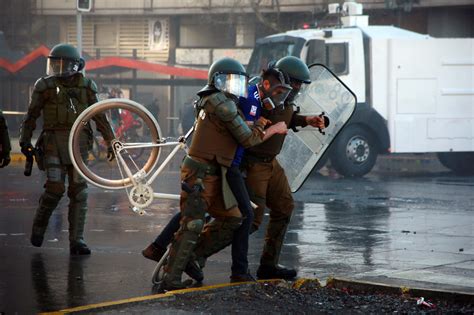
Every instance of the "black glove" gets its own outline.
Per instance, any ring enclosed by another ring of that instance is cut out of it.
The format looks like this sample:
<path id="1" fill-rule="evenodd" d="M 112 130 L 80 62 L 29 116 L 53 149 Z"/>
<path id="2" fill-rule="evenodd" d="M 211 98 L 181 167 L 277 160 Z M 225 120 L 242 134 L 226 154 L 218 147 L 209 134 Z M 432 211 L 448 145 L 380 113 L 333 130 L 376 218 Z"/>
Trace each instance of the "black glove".
<path id="1" fill-rule="evenodd" d="M 0 156 L 0 168 L 6 167 L 9 164 L 11 160 L 10 158 L 10 154 L 9 153 L 7 154 L 2 154 L 2 156 Z"/>
<path id="2" fill-rule="evenodd" d="M 27 142 L 29 143 L 20 143 L 21 151 L 26 157 L 29 157 L 33 155 L 34 149 L 34 148 L 31 143 Z"/>

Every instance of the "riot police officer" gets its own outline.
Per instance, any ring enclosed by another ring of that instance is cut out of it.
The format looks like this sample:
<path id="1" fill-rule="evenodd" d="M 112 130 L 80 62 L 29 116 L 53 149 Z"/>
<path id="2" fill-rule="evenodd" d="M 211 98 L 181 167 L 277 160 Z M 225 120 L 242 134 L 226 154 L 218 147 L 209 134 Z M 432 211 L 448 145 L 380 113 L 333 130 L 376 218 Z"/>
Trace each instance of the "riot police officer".
<path id="1" fill-rule="evenodd" d="M 31 245 L 41 247 L 50 216 L 65 192 L 65 181 L 67 175 L 69 183 L 67 193 L 70 201 L 68 215 L 69 229 L 70 255 L 90 255 L 90 250 L 84 241 L 83 237 L 87 205 L 87 185 L 85 181 L 77 172 L 72 165 L 67 147 L 68 139 L 71 128 L 78 115 L 89 106 L 97 102 L 97 87 L 93 80 L 85 77 L 80 71 L 84 68 L 85 64 L 78 51 L 74 46 L 67 44 L 58 44 L 51 50 L 47 60 L 47 76 L 41 78 L 36 81 L 27 113 L 21 125 L 19 141 L 22 151 L 25 155 L 34 150 L 31 142 L 32 134 L 36 127 L 36 121 L 42 114 L 43 118 L 43 130 L 36 145 L 37 149 L 36 156 L 39 168 L 46 171 L 47 180 L 44 186 L 45 190 L 41 197 L 34 218 L 31 237 Z M 113 132 L 104 115 L 94 119 L 98 129 L 109 144 L 113 137 Z M 89 125 L 81 139 L 90 145 L 92 141 L 92 131 Z M 109 157 L 113 154 L 110 148 Z"/>
<path id="2" fill-rule="evenodd" d="M 262 279 L 270 279 L 277 278 L 290 279 L 295 278 L 297 274 L 296 270 L 279 265 L 278 263 L 284 239 L 294 206 L 294 202 L 285 172 L 276 159 L 281 150 L 286 134 L 278 134 L 263 143 L 248 149 L 244 157 L 247 174 L 246 183 L 253 201 L 257 204 L 253 226 L 253 231 L 257 230 L 262 222 L 265 206 L 269 208 L 269 222 L 267 227 L 264 246 L 260 261 L 260 265 L 257 271 L 257 278 Z M 294 99 L 303 84 L 311 82 L 309 69 L 301 59 L 291 56 L 280 58 L 273 66 L 289 76 L 292 90 L 285 101 L 285 107 L 270 111 L 263 111 L 261 115 L 274 123 L 285 122 L 289 128 L 304 127 L 308 125 L 324 129 L 324 119 L 318 116 L 302 116 L 295 113 Z"/>
<path id="3" fill-rule="evenodd" d="M 1 109 L 0 111 L 0 168 L 6 167 L 10 162 L 10 157 L 11 145 L 9 136 L 7 123 L 2 111 Z"/>
<path id="4" fill-rule="evenodd" d="M 166 290 L 184 288 L 185 284 L 181 282 L 181 275 L 192 257 L 194 248 L 196 257 L 207 257 L 217 252 L 229 244 L 233 237 L 234 231 L 240 226 L 242 219 L 237 203 L 230 191 L 225 180 L 226 168 L 231 167 L 238 145 L 248 148 L 261 142 L 275 133 L 286 132 L 286 126 L 283 122 L 272 126 L 263 131 L 268 120 L 262 119 L 257 121 L 253 128 L 249 127 L 239 113 L 236 105 L 240 96 L 246 96 L 247 90 L 247 76 L 245 68 L 237 61 L 229 58 L 225 58 L 212 63 L 208 75 L 208 84 L 197 93 L 200 98 L 196 106 L 199 110 L 193 138 L 188 155 L 183 162 L 181 170 L 182 190 L 180 203 L 181 209 L 181 226 L 177 233 L 171 246 L 170 255 L 164 270 L 162 288 Z M 204 218 L 206 211 L 215 219 L 204 226 Z"/>

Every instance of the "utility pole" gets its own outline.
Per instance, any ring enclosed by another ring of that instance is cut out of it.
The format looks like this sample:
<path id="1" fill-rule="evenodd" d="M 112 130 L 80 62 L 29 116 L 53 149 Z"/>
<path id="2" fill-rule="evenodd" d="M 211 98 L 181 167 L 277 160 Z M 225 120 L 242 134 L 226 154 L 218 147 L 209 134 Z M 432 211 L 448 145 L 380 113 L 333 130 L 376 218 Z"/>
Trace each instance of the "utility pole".
<path id="1" fill-rule="evenodd" d="M 82 24 L 82 12 L 89 12 L 91 11 L 93 6 L 92 1 L 94 0 L 77 0 L 77 4 L 76 9 L 77 7 L 76 18 L 76 23 L 77 31 L 76 29 L 77 48 L 79 52 L 79 54 L 82 58 L 82 29 L 83 31 Z M 81 71 L 85 74 L 85 68 Z"/>
<path id="2" fill-rule="evenodd" d="M 76 36 L 77 42 L 77 48 L 81 57 L 82 57 L 82 12 L 78 10 L 76 16 L 76 25 L 77 29 L 76 32 L 77 38 Z"/>

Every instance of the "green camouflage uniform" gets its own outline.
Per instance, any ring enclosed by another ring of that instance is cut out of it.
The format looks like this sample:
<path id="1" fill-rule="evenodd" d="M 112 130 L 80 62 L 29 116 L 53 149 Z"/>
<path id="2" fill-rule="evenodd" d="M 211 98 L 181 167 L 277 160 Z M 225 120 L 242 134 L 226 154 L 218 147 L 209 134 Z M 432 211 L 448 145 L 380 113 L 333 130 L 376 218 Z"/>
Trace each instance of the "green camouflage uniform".
<path id="1" fill-rule="evenodd" d="M 85 78 L 80 72 L 65 78 L 51 76 L 40 78 L 35 84 L 28 110 L 21 127 L 20 134 L 20 146 L 30 145 L 33 132 L 36 127 L 36 121 L 42 114 L 44 123 L 42 132 L 36 147 L 44 153 L 43 160 L 38 166 L 46 171 L 47 179 L 44 192 L 40 198 L 38 207 L 35 214 L 32 230 L 32 236 L 40 237 L 41 241 L 37 246 L 41 246 L 42 239 L 47 227 L 50 216 L 65 192 L 65 181 L 67 175 L 69 184 L 67 194 L 70 200 L 68 217 L 69 225 L 69 238 L 71 247 L 85 245 L 83 238 L 84 227 L 87 208 L 87 183 L 79 175 L 72 165 L 68 150 L 68 140 L 72 125 L 80 113 L 89 106 L 97 102 L 97 86 L 91 79 Z M 95 118 L 97 128 L 108 142 L 113 139 L 113 133 L 105 117 Z M 82 141 L 92 142 L 92 131 L 90 126 L 82 136 Z"/>

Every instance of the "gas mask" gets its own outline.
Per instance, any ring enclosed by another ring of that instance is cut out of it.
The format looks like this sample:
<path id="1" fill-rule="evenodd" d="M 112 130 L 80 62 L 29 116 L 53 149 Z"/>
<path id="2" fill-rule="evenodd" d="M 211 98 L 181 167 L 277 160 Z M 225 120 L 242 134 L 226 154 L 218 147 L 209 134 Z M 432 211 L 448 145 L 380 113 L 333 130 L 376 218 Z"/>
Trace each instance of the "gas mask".
<path id="1" fill-rule="evenodd" d="M 263 92 L 264 96 L 261 101 L 263 108 L 269 111 L 284 106 L 284 103 L 290 93 L 292 89 L 290 86 L 280 84 L 280 85 L 273 86 L 267 91 Z"/>
<path id="2" fill-rule="evenodd" d="M 270 111 L 284 106 L 285 101 L 289 95 L 293 88 L 287 83 L 285 77 L 282 72 L 275 68 L 273 68 L 266 71 L 272 71 L 271 75 L 277 78 L 275 83 L 270 83 L 270 87 L 267 91 L 264 86 L 264 82 L 266 81 L 270 82 L 270 80 L 266 79 L 262 81 L 257 85 L 259 89 L 263 95 L 261 98 L 262 107 L 266 110 Z"/>

